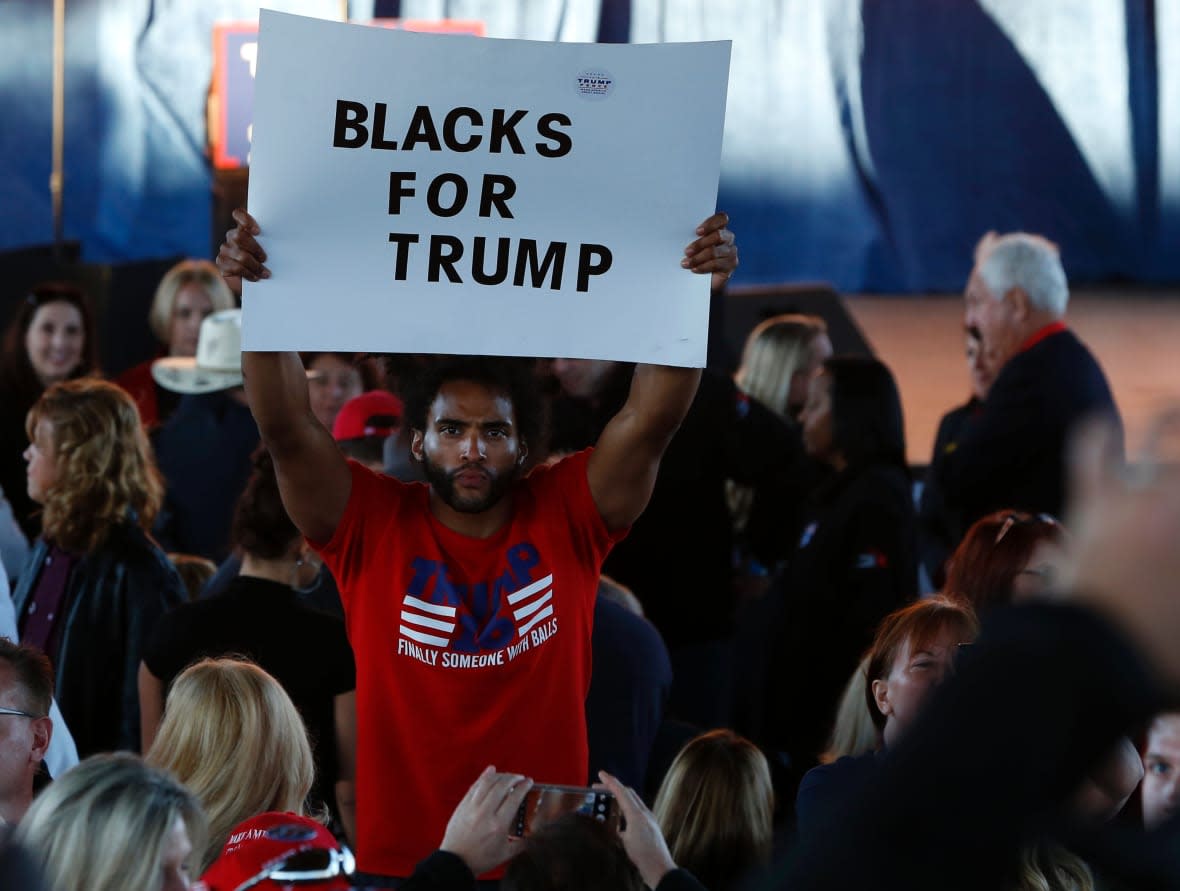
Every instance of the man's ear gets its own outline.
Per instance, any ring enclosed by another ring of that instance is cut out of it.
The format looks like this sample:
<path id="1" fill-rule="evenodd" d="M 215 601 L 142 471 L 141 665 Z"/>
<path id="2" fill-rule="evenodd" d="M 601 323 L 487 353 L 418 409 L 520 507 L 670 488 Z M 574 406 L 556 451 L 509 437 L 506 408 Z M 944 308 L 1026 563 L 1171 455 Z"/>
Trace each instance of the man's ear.
<path id="1" fill-rule="evenodd" d="M 412 456 L 416 461 L 421 462 L 424 460 L 424 436 L 422 432 L 414 428 L 411 432 L 410 452 Z"/>
<path id="2" fill-rule="evenodd" d="M 1005 302 L 1009 304 L 1010 311 L 1016 320 L 1022 322 L 1028 319 L 1032 311 L 1032 306 L 1031 301 L 1026 291 L 1019 287 L 1014 287 L 1007 292 L 1004 297 Z"/>
<path id="3" fill-rule="evenodd" d="M 53 724 L 51 717 L 46 716 L 32 720 L 31 725 L 33 736 L 33 744 L 30 755 L 32 761 L 36 763 L 43 761 L 46 756 L 52 738 Z"/>
<path id="4" fill-rule="evenodd" d="M 529 452 L 527 444 L 522 441 L 519 450 L 517 462 L 518 465 L 523 465 L 528 456 Z"/>
<path id="5" fill-rule="evenodd" d="M 880 679 L 872 680 L 872 694 L 877 707 L 881 714 L 887 717 L 892 714 L 892 706 L 889 698 L 888 685 L 887 681 Z"/>

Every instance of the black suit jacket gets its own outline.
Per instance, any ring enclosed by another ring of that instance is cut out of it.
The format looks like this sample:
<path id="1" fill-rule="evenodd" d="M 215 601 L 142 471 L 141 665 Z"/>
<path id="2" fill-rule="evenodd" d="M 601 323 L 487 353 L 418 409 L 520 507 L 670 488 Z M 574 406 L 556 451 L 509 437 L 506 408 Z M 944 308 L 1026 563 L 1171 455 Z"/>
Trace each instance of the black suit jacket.
<path id="1" fill-rule="evenodd" d="M 991 512 L 1011 508 L 1060 516 L 1064 507 L 1066 478 L 1065 451 L 1070 433 L 1081 420 L 1101 413 L 1121 423 L 1106 377 L 1091 353 L 1072 332 L 1061 330 L 1011 358 L 1002 368 L 981 410 L 965 423 L 955 449 L 935 468 L 936 482 L 949 508 L 963 518 L 959 538 L 974 521 Z"/>
<path id="2" fill-rule="evenodd" d="M 164 553 L 138 526 L 128 522 L 115 525 L 97 551 L 84 555 L 71 572 L 62 608 L 68 609 L 55 667 L 55 695 L 81 756 L 115 750 L 140 750 L 140 715 L 137 683 L 139 666 L 147 635 L 161 615 L 186 599 L 182 580 Z M 37 542 L 12 596 L 18 621 L 23 625 L 31 598 L 50 549 L 43 538 Z"/>

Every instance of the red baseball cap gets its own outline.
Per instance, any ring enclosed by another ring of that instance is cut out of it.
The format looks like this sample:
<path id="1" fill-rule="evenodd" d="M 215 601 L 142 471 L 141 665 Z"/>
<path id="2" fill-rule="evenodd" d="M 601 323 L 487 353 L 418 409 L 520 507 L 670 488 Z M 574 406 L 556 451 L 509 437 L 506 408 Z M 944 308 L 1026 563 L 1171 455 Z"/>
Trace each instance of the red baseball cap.
<path id="1" fill-rule="evenodd" d="M 234 891 L 243 887 L 265 891 L 295 887 L 312 891 L 345 891 L 351 887 L 346 876 L 353 870 L 351 853 L 341 847 L 331 833 L 319 822 L 291 813 L 268 812 L 244 821 L 233 829 L 220 855 L 202 876 L 200 885 L 211 891 Z M 275 869 L 282 871 L 272 878 L 265 877 Z M 295 873 L 300 873 L 297 885 L 293 885 Z"/>
<path id="2" fill-rule="evenodd" d="M 401 400 L 386 390 L 372 390 L 355 397 L 346 402 L 336 417 L 332 432 L 333 438 L 338 441 L 356 439 L 368 436 L 388 436 L 398 430 L 404 410 L 404 406 Z"/>

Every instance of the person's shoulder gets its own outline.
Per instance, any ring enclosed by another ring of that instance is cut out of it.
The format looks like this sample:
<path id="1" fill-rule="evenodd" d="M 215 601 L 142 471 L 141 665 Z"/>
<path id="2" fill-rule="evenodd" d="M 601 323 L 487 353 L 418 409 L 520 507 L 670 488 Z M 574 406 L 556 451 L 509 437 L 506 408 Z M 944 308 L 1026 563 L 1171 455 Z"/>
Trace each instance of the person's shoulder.
<path id="1" fill-rule="evenodd" d="M 912 480 L 907 470 L 898 464 L 883 462 L 876 462 L 860 468 L 846 490 L 853 501 L 893 507 L 900 505 L 912 505 Z"/>
<path id="2" fill-rule="evenodd" d="M 292 616 L 306 628 L 313 632 L 317 636 L 330 641 L 347 640 L 346 624 L 343 618 L 306 601 L 296 595 L 292 609 Z"/>
<path id="3" fill-rule="evenodd" d="M 165 553 L 147 531 L 136 522 L 129 520 L 113 524 L 96 553 L 118 559 L 161 568 L 173 569 L 172 565 Z"/>
<path id="4" fill-rule="evenodd" d="M 973 413 L 978 410 L 981 403 L 973 396 L 968 401 L 945 413 L 940 420 L 936 436 L 936 445 L 945 445 L 955 437 L 962 426 Z"/>
<path id="5" fill-rule="evenodd" d="M 595 600 L 594 637 L 605 642 L 612 642 L 627 658 L 640 659 L 656 654 L 668 652 L 662 636 L 652 623 L 645 618 L 600 595 Z"/>
<path id="6" fill-rule="evenodd" d="M 97 566 L 119 566 L 124 577 L 130 580 L 142 583 L 141 587 L 151 586 L 162 594 L 184 592 L 183 582 L 178 572 L 165 552 L 147 532 L 135 522 L 121 522 L 114 525 L 98 550 L 88 558 Z"/>
<path id="7" fill-rule="evenodd" d="M 586 448 L 568 454 L 558 459 L 537 465 L 525 477 L 522 482 L 525 488 L 535 493 L 552 488 L 561 488 L 577 483 L 585 478 L 590 457 L 594 448 Z"/>
<path id="8" fill-rule="evenodd" d="M 425 494 L 427 490 L 427 484 L 420 482 L 405 482 L 387 474 L 372 470 L 354 459 L 349 458 L 347 462 L 352 476 L 352 497 L 391 501 L 418 498 L 425 505 Z"/>
<path id="9" fill-rule="evenodd" d="M 853 756 L 843 756 L 831 762 L 814 767 L 805 774 L 800 784 L 798 795 L 802 798 L 814 794 L 819 790 L 841 789 L 853 784 L 858 784 L 864 777 L 871 776 L 879 769 L 880 755 L 875 751 Z"/>

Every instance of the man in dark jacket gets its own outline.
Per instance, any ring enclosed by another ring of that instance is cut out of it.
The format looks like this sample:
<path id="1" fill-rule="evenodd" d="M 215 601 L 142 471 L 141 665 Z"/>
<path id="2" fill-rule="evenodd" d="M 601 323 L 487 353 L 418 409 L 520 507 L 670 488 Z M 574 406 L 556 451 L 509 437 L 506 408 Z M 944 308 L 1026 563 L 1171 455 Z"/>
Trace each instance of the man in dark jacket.
<path id="1" fill-rule="evenodd" d="M 973 521 L 994 510 L 1015 509 L 1060 516 L 1064 501 L 1064 449 L 1070 432 L 1082 418 L 1100 414 L 1119 420 L 1107 378 L 1093 356 L 1063 322 L 1070 293 L 1056 245 L 1039 236 L 1019 232 L 1000 236 L 990 233 L 980 243 L 965 295 L 967 327 L 979 329 L 984 345 L 1001 368 L 981 409 L 966 422 L 953 452 L 944 456 L 935 480 L 948 506 L 963 518 L 960 536 Z"/>

